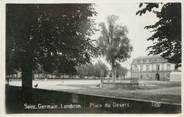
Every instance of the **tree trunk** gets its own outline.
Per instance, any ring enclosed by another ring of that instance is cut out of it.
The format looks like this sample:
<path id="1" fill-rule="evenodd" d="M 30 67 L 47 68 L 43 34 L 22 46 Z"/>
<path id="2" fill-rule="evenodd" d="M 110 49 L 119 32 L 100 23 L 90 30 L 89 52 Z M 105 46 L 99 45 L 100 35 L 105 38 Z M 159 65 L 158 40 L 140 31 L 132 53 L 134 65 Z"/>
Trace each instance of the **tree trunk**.
<path id="1" fill-rule="evenodd" d="M 28 67 L 28 65 L 25 65 L 25 67 L 22 69 L 22 87 L 23 89 L 31 89 L 32 88 L 32 78 L 33 78 L 33 75 L 32 75 L 32 68 Z M 26 67 L 27 66 L 27 67 Z"/>
<path id="2" fill-rule="evenodd" d="M 22 66 L 22 90 L 23 98 L 24 102 L 31 102 L 32 98 L 32 82 L 33 76 L 32 72 L 33 68 L 32 62 L 32 58 L 27 56 L 26 58 L 28 59 L 24 60 L 24 64 Z"/>
<path id="3" fill-rule="evenodd" d="M 115 83 L 116 79 L 116 69 L 114 65 L 112 67 L 112 75 L 113 83 Z"/>

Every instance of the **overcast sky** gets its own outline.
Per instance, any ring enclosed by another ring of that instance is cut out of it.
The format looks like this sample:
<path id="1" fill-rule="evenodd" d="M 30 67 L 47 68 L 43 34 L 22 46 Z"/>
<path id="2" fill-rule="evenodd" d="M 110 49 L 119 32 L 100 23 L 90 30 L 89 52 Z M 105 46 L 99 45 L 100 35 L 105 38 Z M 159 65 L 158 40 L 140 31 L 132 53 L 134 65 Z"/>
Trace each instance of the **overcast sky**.
<path id="1" fill-rule="evenodd" d="M 147 38 L 151 36 L 151 34 L 149 30 L 144 29 L 145 26 L 150 24 L 154 24 L 158 19 L 156 17 L 153 13 L 146 13 L 146 14 L 141 16 L 137 15 L 136 14 L 139 8 L 139 3 L 121 3 L 113 2 L 109 3 L 96 3 L 95 5 L 95 9 L 97 12 L 98 13 L 96 17 L 95 18 L 97 23 L 104 22 L 106 22 L 107 15 L 108 16 L 113 14 L 119 16 L 119 23 L 127 26 L 129 33 L 128 32 L 128 37 L 130 40 L 130 42 L 133 47 L 134 48 L 132 52 L 131 57 L 128 61 L 128 62 L 124 63 L 123 65 L 128 67 L 129 66 L 128 63 L 129 63 L 130 64 L 133 58 L 135 58 L 139 56 L 146 56 L 148 52 L 146 49 L 152 42 L 146 40 Z M 94 37 L 98 37 L 98 31 Z"/>

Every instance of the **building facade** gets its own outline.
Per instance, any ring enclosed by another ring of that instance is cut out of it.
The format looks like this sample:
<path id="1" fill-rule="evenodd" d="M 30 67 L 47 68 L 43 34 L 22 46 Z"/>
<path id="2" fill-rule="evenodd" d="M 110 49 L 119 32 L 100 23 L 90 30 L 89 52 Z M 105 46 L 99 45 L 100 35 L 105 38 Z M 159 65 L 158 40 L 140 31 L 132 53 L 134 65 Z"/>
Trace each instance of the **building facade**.
<path id="1" fill-rule="evenodd" d="M 170 73 L 174 71 L 175 71 L 175 65 L 168 62 L 167 60 L 160 56 L 147 56 L 145 57 L 140 57 L 133 59 L 131 66 L 131 77 L 140 79 L 145 80 L 154 80 L 169 81 L 170 79 Z"/>

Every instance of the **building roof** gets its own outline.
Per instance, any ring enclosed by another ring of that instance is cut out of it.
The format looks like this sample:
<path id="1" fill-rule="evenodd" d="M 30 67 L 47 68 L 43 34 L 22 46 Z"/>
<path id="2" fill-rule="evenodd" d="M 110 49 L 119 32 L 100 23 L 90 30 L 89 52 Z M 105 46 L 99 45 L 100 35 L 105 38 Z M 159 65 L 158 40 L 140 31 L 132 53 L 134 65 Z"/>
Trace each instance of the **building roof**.
<path id="1" fill-rule="evenodd" d="M 153 56 L 140 56 L 134 59 L 143 59 L 156 58 L 164 58 L 158 55 L 153 55 L 155 56 L 151 55 Z"/>
<path id="2" fill-rule="evenodd" d="M 156 56 L 141 56 L 134 59 L 133 58 L 132 64 L 138 64 L 151 63 L 165 63 L 168 61 L 162 57 L 158 55 L 154 55 Z"/>

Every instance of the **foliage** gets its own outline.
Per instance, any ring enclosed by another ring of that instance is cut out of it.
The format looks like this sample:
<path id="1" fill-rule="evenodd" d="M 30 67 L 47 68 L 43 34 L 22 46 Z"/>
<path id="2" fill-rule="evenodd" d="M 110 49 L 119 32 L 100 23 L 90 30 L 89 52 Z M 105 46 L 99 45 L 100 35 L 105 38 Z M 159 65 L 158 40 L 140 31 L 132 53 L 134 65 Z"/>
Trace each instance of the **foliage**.
<path id="1" fill-rule="evenodd" d="M 99 61 L 93 64 L 90 63 L 78 66 L 77 67 L 77 74 L 80 76 L 92 76 L 99 77 L 103 77 L 107 76 L 108 72 L 109 71 L 107 66 L 101 61 Z"/>
<path id="2" fill-rule="evenodd" d="M 107 17 L 107 25 L 104 24 L 106 23 L 100 23 L 101 30 L 101 34 L 98 40 L 97 41 L 97 46 L 99 50 L 99 54 L 105 56 L 107 61 L 111 64 L 112 70 L 114 74 L 114 69 L 116 66 L 117 62 L 123 62 L 127 60 L 130 56 L 132 50 L 132 46 L 129 44 L 129 40 L 127 36 L 128 31 L 126 26 L 122 26 L 117 24 L 118 16 L 112 15 Z"/>
<path id="3" fill-rule="evenodd" d="M 53 72 L 57 70 L 62 73 L 72 73 L 76 72 L 75 67 L 77 65 L 85 63 L 90 61 L 90 57 L 92 53 L 93 49 L 93 45 L 90 40 L 89 36 L 94 33 L 94 21 L 91 17 L 96 14 L 91 4 L 54 4 L 50 5 L 44 4 L 7 4 L 6 9 L 6 63 L 7 73 L 12 71 L 16 69 L 24 69 L 25 65 L 31 69 L 37 70 L 40 65 L 45 71 L 49 72 Z"/>
<path id="4" fill-rule="evenodd" d="M 119 64 L 117 64 L 117 65 L 116 69 L 117 67 L 116 74 L 116 75 L 121 76 L 125 76 L 127 74 L 128 70 L 128 69 L 124 67 Z"/>
<path id="5" fill-rule="evenodd" d="M 145 7 L 139 10 L 136 14 L 139 15 L 145 14 L 147 11 L 155 13 L 156 15 L 159 19 L 155 24 L 146 26 L 145 28 L 147 29 L 151 29 L 152 32 L 154 32 L 152 36 L 147 39 L 148 40 L 154 41 L 154 43 L 153 45 L 148 47 L 147 49 L 150 50 L 148 54 L 152 54 L 157 55 L 158 54 L 162 56 L 167 59 L 168 59 L 169 62 L 174 63 L 176 64 L 176 68 L 177 67 L 181 66 L 181 3 L 168 3 L 164 4 L 158 3 L 145 3 Z M 159 5 L 162 6 L 160 11 L 158 11 L 154 10 L 154 9 L 159 7 Z M 143 3 L 141 3 L 140 6 L 141 8 L 143 5 Z"/>

